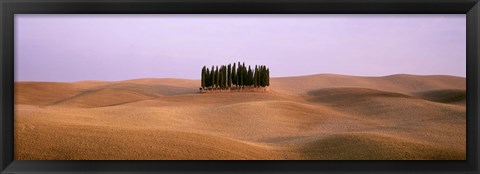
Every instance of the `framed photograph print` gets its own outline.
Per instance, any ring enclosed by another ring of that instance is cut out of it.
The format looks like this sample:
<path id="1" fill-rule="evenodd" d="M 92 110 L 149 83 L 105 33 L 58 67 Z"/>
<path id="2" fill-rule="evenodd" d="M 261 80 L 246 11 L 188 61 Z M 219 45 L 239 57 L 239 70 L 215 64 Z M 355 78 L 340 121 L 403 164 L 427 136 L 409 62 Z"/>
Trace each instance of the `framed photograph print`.
<path id="1" fill-rule="evenodd" d="M 261 0 L 257 1 L 211 0 L 1 0 L 0 4 L 1 22 L 0 159 L 0 173 L 13 173 L 451 173 L 479 173 L 479 117 L 479 4 L 477 0 L 337 0 Z"/>

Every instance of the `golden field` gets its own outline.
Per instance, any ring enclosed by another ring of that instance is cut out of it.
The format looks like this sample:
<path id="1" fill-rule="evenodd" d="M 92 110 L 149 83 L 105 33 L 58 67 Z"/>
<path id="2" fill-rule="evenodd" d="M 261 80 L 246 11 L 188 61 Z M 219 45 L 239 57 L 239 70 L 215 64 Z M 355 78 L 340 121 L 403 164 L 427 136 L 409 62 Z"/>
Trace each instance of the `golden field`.
<path id="1" fill-rule="evenodd" d="M 67 83 L 45 82 L 15 82 L 15 160 L 101 160 L 230 159 L 314 160 L 394 160 L 415 159 L 466 160 L 466 81 L 464 77 L 444 76 L 395 75 L 379 77 L 368 77 L 321 74 L 308 76 L 272 78 L 267 92 L 198 93 L 199 80 L 174 79 L 141 79 L 111 82 L 87 81 Z"/>

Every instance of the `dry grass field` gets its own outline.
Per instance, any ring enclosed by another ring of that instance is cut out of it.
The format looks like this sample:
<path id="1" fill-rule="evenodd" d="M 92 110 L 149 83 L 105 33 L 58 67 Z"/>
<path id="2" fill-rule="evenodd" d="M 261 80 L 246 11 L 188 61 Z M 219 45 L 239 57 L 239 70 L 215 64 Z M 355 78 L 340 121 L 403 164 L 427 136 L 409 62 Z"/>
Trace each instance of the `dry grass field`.
<path id="1" fill-rule="evenodd" d="M 378 77 L 366 77 L 322 74 L 309 76 L 272 78 L 268 92 L 220 93 L 198 93 L 199 80 L 169 79 L 142 79 L 112 82 L 86 81 L 70 83 L 36 82 L 15 82 L 15 160 L 103 160 L 224 159 L 281 160 L 285 159 L 356 160 L 404 160 L 411 159 L 466 160 L 466 83 L 465 78 L 450 76 L 435 76 L 397 75 Z"/>

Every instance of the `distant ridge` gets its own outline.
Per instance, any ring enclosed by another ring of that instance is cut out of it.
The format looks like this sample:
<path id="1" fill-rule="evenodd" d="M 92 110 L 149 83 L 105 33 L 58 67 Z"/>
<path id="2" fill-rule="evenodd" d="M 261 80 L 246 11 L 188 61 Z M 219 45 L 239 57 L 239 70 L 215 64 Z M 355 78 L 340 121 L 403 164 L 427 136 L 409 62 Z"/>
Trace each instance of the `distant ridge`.
<path id="1" fill-rule="evenodd" d="M 303 94 L 311 90 L 315 90 L 321 88 L 344 87 L 370 88 L 385 91 L 389 91 L 408 94 L 415 92 L 443 89 L 465 89 L 466 85 L 466 78 L 446 75 L 430 75 L 426 76 L 422 75 L 421 76 L 405 74 L 400 74 L 377 77 L 354 76 L 331 74 L 316 74 L 316 75 L 289 77 L 281 77 L 273 78 L 271 83 L 273 87 L 278 87 L 277 89 L 299 94 Z"/>

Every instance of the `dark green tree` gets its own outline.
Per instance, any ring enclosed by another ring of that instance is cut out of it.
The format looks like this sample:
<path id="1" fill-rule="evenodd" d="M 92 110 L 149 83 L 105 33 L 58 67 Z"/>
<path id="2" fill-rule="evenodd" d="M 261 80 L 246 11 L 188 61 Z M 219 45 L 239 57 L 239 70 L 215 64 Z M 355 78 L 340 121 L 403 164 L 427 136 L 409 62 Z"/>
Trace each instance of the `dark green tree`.
<path id="1" fill-rule="evenodd" d="M 216 75 L 215 74 L 215 70 L 213 69 L 215 69 L 213 65 L 212 64 L 211 74 L 210 72 L 211 80 L 211 88 L 213 89 L 215 86 L 216 78 L 215 80 Z"/>
<path id="2" fill-rule="evenodd" d="M 254 71 L 254 73 L 253 84 L 255 88 L 258 87 L 257 79 L 258 75 L 257 77 L 258 69 L 257 65 L 256 64 Z"/>
<path id="3" fill-rule="evenodd" d="M 241 63 L 236 63 L 225 65 L 212 66 L 212 69 L 210 69 L 205 66 L 202 67 L 201 74 L 201 89 L 212 89 L 210 90 L 219 89 L 231 89 L 232 86 L 236 86 L 242 88 L 247 87 L 251 88 L 252 87 L 256 88 L 261 87 L 270 86 L 269 68 L 264 65 L 255 65 L 253 70 L 251 65 L 245 66 L 245 62 Z"/>
<path id="4" fill-rule="evenodd" d="M 223 66 L 223 72 L 222 70 L 223 75 L 223 79 L 224 79 L 223 83 L 223 87 L 226 88 L 227 86 L 228 77 L 227 79 L 228 75 L 227 77 L 227 67 L 225 66 Z"/>
<path id="5" fill-rule="evenodd" d="M 269 86 L 270 82 L 269 79 L 270 81 L 269 74 L 269 68 L 267 68 L 266 71 L 266 80 L 267 78 L 266 82 L 266 86 Z"/>
<path id="6" fill-rule="evenodd" d="M 225 89 L 226 88 L 228 87 L 228 77 L 227 66 L 226 65 L 222 66 L 225 68 L 223 68 L 224 82 L 223 84 Z"/>
<path id="7" fill-rule="evenodd" d="M 219 71 L 218 66 L 216 66 L 215 75 L 216 76 L 215 79 L 215 87 L 218 88 L 219 88 L 219 83 L 220 85 L 219 81 L 220 83 L 220 75 Z"/>
<path id="8" fill-rule="evenodd" d="M 219 83 L 220 89 L 223 89 L 223 83 L 224 79 L 223 72 L 223 65 L 221 65 L 219 69 L 219 76 L 220 78 Z"/>
<path id="9" fill-rule="evenodd" d="M 252 84 L 253 80 L 253 73 L 251 68 L 249 64 L 248 69 L 247 73 L 248 71 L 247 76 L 247 82 L 248 86 L 252 86 L 253 82 Z"/>
<path id="10" fill-rule="evenodd" d="M 241 66 L 240 62 L 238 62 L 238 68 L 237 73 L 238 79 L 238 83 L 240 87 L 243 87 L 244 83 L 243 85 L 243 72 L 242 74 L 243 69 L 242 64 Z"/>
<path id="11" fill-rule="evenodd" d="M 245 65 L 245 62 L 243 62 L 242 65 L 242 72 L 243 80 L 242 78 L 243 82 L 243 86 L 246 86 L 247 85 L 246 81 L 247 83 L 247 76 L 248 74 L 247 69 Z"/>
<path id="12" fill-rule="evenodd" d="M 256 78 L 257 82 L 257 86 L 260 87 L 261 85 L 261 81 L 260 83 L 261 79 L 261 73 L 260 75 L 261 70 L 261 67 L 259 66 L 257 70 L 257 80 Z"/>
<path id="13" fill-rule="evenodd" d="M 233 63 L 232 72 L 232 84 L 236 86 L 237 84 L 237 80 L 236 73 L 237 75 L 236 70 L 237 72 L 236 67 L 236 63 Z"/>
<path id="14" fill-rule="evenodd" d="M 206 66 L 203 66 L 201 74 L 201 86 L 203 90 L 206 86 L 205 79 L 206 81 Z"/>
<path id="15" fill-rule="evenodd" d="M 259 78 L 260 85 L 261 87 L 265 87 L 266 82 L 265 81 L 265 74 L 264 67 L 262 64 L 259 69 L 259 76 L 260 80 Z"/>
<path id="16" fill-rule="evenodd" d="M 227 76 L 228 81 L 227 79 L 227 85 L 230 90 L 232 83 L 232 68 L 231 64 L 228 65 Z"/>
<path id="17" fill-rule="evenodd" d="M 211 86 L 210 83 L 211 80 L 209 68 L 206 68 L 205 77 L 205 86 L 208 88 Z"/>

